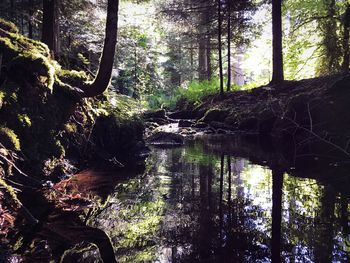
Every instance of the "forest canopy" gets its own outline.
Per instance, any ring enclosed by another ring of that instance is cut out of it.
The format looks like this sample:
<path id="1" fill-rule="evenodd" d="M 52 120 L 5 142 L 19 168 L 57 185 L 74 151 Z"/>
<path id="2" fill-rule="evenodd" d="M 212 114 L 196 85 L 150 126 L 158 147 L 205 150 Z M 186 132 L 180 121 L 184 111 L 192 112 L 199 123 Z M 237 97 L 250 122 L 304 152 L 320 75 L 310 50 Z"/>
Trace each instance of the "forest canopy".
<path id="1" fill-rule="evenodd" d="M 203 95 L 210 94 L 218 90 L 222 81 L 226 89 L 246 89 L 269 83 L 272 77 L 272 6 L 270 2 L 257 0 L 245 1 L 210 0 L 200 1 L 172 0 L 168 1 L 121 1 L 119 11 L 118 39 L 112 75 L 112 89 L 119 93 L 140 99 L 151 107 L 159 107 L 164 103 L 169 106 L 174 104 L 179 97 L 186 96 L 196 101 Z M 285 79 L 297 80 L 348 71 L 349 66 L 349 2 L 344 0 L 292 1 L 281 1 L 282 15 L 283 63 Z M 31 38 L 47 41 L 49 33 L 45 33 L 45 20 L 50 20 L 50 16 L 46 18 L 45 13 L 52 12 L 55 25 L 46 32 L 53 32 L 52 47 L 55 52 L 55 58 L 63 67 L 86 71 L 93 76 L 96 72 L 103 45 L 107 1 L 98 0 L 70 1 L 63 0 L 47 1 L 55 5 L 51 11 L 36 0 L 21 1 L 11 0 L 1 2 L 0 15 L 16 24 L 21 33 Z M 221 28 L 220 38 L 218 30 L 219 23 Z M 220 70 L 222 77 L 220 81 Z"/>

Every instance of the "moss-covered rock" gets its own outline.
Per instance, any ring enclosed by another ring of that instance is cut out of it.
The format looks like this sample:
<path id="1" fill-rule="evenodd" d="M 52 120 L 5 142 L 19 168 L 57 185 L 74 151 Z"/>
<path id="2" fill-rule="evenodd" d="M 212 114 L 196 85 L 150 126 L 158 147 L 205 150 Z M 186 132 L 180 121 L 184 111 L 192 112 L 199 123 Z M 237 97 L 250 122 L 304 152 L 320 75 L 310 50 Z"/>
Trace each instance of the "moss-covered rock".
<path id="1" fill-rule="evenodd" d="M 206 111 L 203 117 L 198 121 L 203 122 L 209 123 L 213 121 L 222 122 L 223 122 L 228 115 L 229 113 L 229 111 L 225 109 L 219 109 L 213 108 L 215 109 L 210 109 Z"/>
<path id="2" fill-rule="evenodd" d="M 14 33 L 18 33 L 19 31 L 19 30 L 14 23 L 8 21 L 1 18 L 0 19 L 0 28 L 8 32 Z"/>

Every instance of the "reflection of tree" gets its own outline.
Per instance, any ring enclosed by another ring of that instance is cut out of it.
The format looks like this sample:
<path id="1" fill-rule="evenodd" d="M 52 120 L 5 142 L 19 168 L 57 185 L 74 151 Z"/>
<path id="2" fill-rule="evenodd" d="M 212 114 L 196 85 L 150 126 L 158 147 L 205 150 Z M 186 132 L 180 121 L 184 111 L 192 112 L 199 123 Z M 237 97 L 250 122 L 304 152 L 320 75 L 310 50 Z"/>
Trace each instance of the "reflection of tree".
<path id="1" fill-rule="evenodd" d="M 321 198 L 321 203 L 319 219 L 319 223 L 317 226 L 315 241 L 314 256 L 315 254 L 315 261 L 321 263 L 332 262 L 333 240 L 334 235 L 333 231 L 335 204 L 336 197 L 335 193 L 330 186 L 325 186 L 324 189 L 323 194 Z"/>
<path id="2" fill-rule="evenodd" d="M 281 232 L 282 210 L 282 199 L 283 177 L 283 171 L 278 169 L 272 169 L 272 182 L 273 180 L 272 187 L 273 188 L 272 195 L 272 238 L 271 242 L 272 262 L 277 263 L 281 262 Z"/>
<path id="3" fill-rule="evenodd" d="M 161 217 L 162 223 L 160 233 L 156 224 L 153 232 L 149 231 L 142 238 L 157 248 L 166 249 L 168 259 L 174 262 L 196 262 L 200 261 L 233 262 L 268 262 L 272 254 L 273 261 L 302 262 L 307 258 L 311 261 L 320 262 L 330 260 L 331 252 L 341 251 L 341 244 L 336 244 L 337 240 L 349 238 L 349 214 L 348 207 L 349 201 L 347 195 L 342 195 L 337 204 L 336 194 L 329 188 L 323 189 L 315 180 L 301 179 L 282 174 L 277 168 L 272 173 L 272 187 L 270 171 L 249 163 L 243 159 L 203 152 L 198 146 L 192 148 L 158 149 L 150 160 L 150 167 L 148 174 L 144 175 L 137 186 L 131 186 L 138 193 L 135 199 L 130 194 L 125 207 L 127 214 L 132 215 L 125 224 L 115 223 L 117 209 L 109 210 L 102 219 L 113 224 L 115 233 L 111 233 L 112 238 L 118 239 L 121 232 L 118 228 L 148 219 Z M 270 252 L 270 240 L 268 230 L 272 224 L 272 251 Z M 272 223 L 270 209 L 271 187 L 272 189 Z M 149 251 L 146 246 L 133 249 Z M 159 205 L 155 206 L 154 200 L 159 200 Z M 346 257 L 341 252 L 342 260 Z"/>
<path id="4" fill-rule="evenodd" d="M 208 175 L 211 171 L 210 167 L 204 165 L 200 165 L 199 173 L 200 179 L 200 204 L 199 227 L 199 256 L 200 260 L 206 260 L 210 253 L 210 243 L 211 235 L 210 226 L 211 228 L 210 221 L 209 198 L 209 194 Z"/>

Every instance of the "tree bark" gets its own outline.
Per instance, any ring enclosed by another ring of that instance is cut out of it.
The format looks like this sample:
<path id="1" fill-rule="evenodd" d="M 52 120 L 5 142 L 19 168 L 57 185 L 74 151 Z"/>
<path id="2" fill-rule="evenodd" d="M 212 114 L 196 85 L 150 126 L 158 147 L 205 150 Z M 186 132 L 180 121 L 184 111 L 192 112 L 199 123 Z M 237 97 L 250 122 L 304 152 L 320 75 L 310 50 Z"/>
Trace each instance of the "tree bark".
<path id="1" fill-rule="evenodd" d="M 190 47 L 190 64 L 191 70 L 190 75 L 190 79 L 193 80 L 194 64 L 194 52 L 193 48 L 194 49 L 193 43 L 191 40 Z"/>
<path id="2" fill-rule="evenodd" d="M 201 81 L 206 79 L 207 77 L 207 54 L 206 39 L 206 35 L 207 31 L 206 28 L 207 18 L 205 14 L 205 12 L 204 11 L 201 15 L 200 20 L 199 31 L 198 42 L 199 46 L 198 53 L 198 70 L 199 80 Z"/>
<path id="3" fill-rule="evenodd" d="M 211 63 L 211 41 L 209 32 L 207 32 L 206 43 L 206 79 L 209 80 L 210 80 L 212 76 Z"/>
<path id="4" fill-rule="evenodd" d="M 107 13 L 107 19 L 106 24 L 104 45 L 97 75 L 92 83 L 83 88 L 83 97 L 93 97 L 103 93 L 107 88 L 109 84 L 113 67 L 115 52 L 117 41 L 118 22 L 118 18 L 119 0 L 108 0 Z"/>
<path id="5" fill-rule="evenodd" d="M 14 0 L 10 0 L 10 15 L 11 19 L 14 23 L 16 22 L 15 15 L 14 4 Z"/>
<path id="6" fill-rule="evenodd" d="M 227 26 L 228 46 L 227 44 L 228 50 L 227 57 L 228 61 L 227 74 L 227 91 L 230 91 L 231 87 L 231 77 L 232 79 L 231 72 L 232 74 L 231 67 L 231 0 L 228 0 L 227 7 L 228 16 L 227 21 L 228 25 Z"/>
<path id="7" fill-rule="evenodd" d="M 218 10 L 217 8 L 218 16 L 218 43 L 219 61 L 219 69 L 220 87 L 220 96 L 223 96 L 224 94 L 223 81 L 223 73 L 222 54 L 222 25 L 221 6 L 221 1 L 219 0 L 217 0 Z"/>
<path id="8" fill-rule="evenodd" d="M 28 22 L 28 36 L 29 38 L 33 38 L 33 26 L 32 22 L 33 18 L 33 0 L 29 0 L 28 3 L 28 13 L 29 17 Z"/>
<path id="9" fill-rule="evenodd" d="M 42 42 L 46 44 L 49 48 L 51 52 L 53 57 L 57 52 L 57 24 L 56 26 L 57 20 L 57 14 L 56 10 L 57 6 L 56 0 L 43 0 L 43 15 L 42 36 Z"/>
<path id="10" fill-rule="evenodd" d="M 349 63 L 350 59 L 349 40 L 350 20 L 350 5 L 348 2 L 347 6 L 346 11 L 344 15 L 343 22 L 344 20 L 343 39 L 343 61 L 342 65 L 343 71 L 345 74 L 349 73 Z"/>
<path id="11" fill-rule="evenodd" d="M 282 0 L 272 0 L 272 24 L 273 46 L 273 73 L 271 83 L 275 84 L 278 83 L 282 82 L 284 79 L 283 68 L 283 64 L 282 41 L 282 15 L 281 6 Z"/>

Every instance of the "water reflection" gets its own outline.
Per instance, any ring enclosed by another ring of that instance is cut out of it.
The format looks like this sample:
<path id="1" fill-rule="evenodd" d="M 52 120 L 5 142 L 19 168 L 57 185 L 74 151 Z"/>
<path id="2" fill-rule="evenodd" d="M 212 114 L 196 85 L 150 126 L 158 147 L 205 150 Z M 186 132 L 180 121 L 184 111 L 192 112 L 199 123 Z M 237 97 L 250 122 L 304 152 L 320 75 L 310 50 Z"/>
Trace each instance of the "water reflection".
<path id="1" fill-rule="evenodd" d="M 313 179 L 303 179 L 288 175 L 276 164 L 272 170 L 228 154 L 211 150 L 199 142 L 184 147 L 169 149 L 154 148 L 148 160 L 147 171 L 138 177 L 120 183 L 111 199 L 111 205 L 89 223 L 95 226 L 101 228 L 109 234 L 116 249 L 118 262 L 350 262 L 349 202 L 348 193 L 335 191 L 330 185 L 324 185 Z"/>

